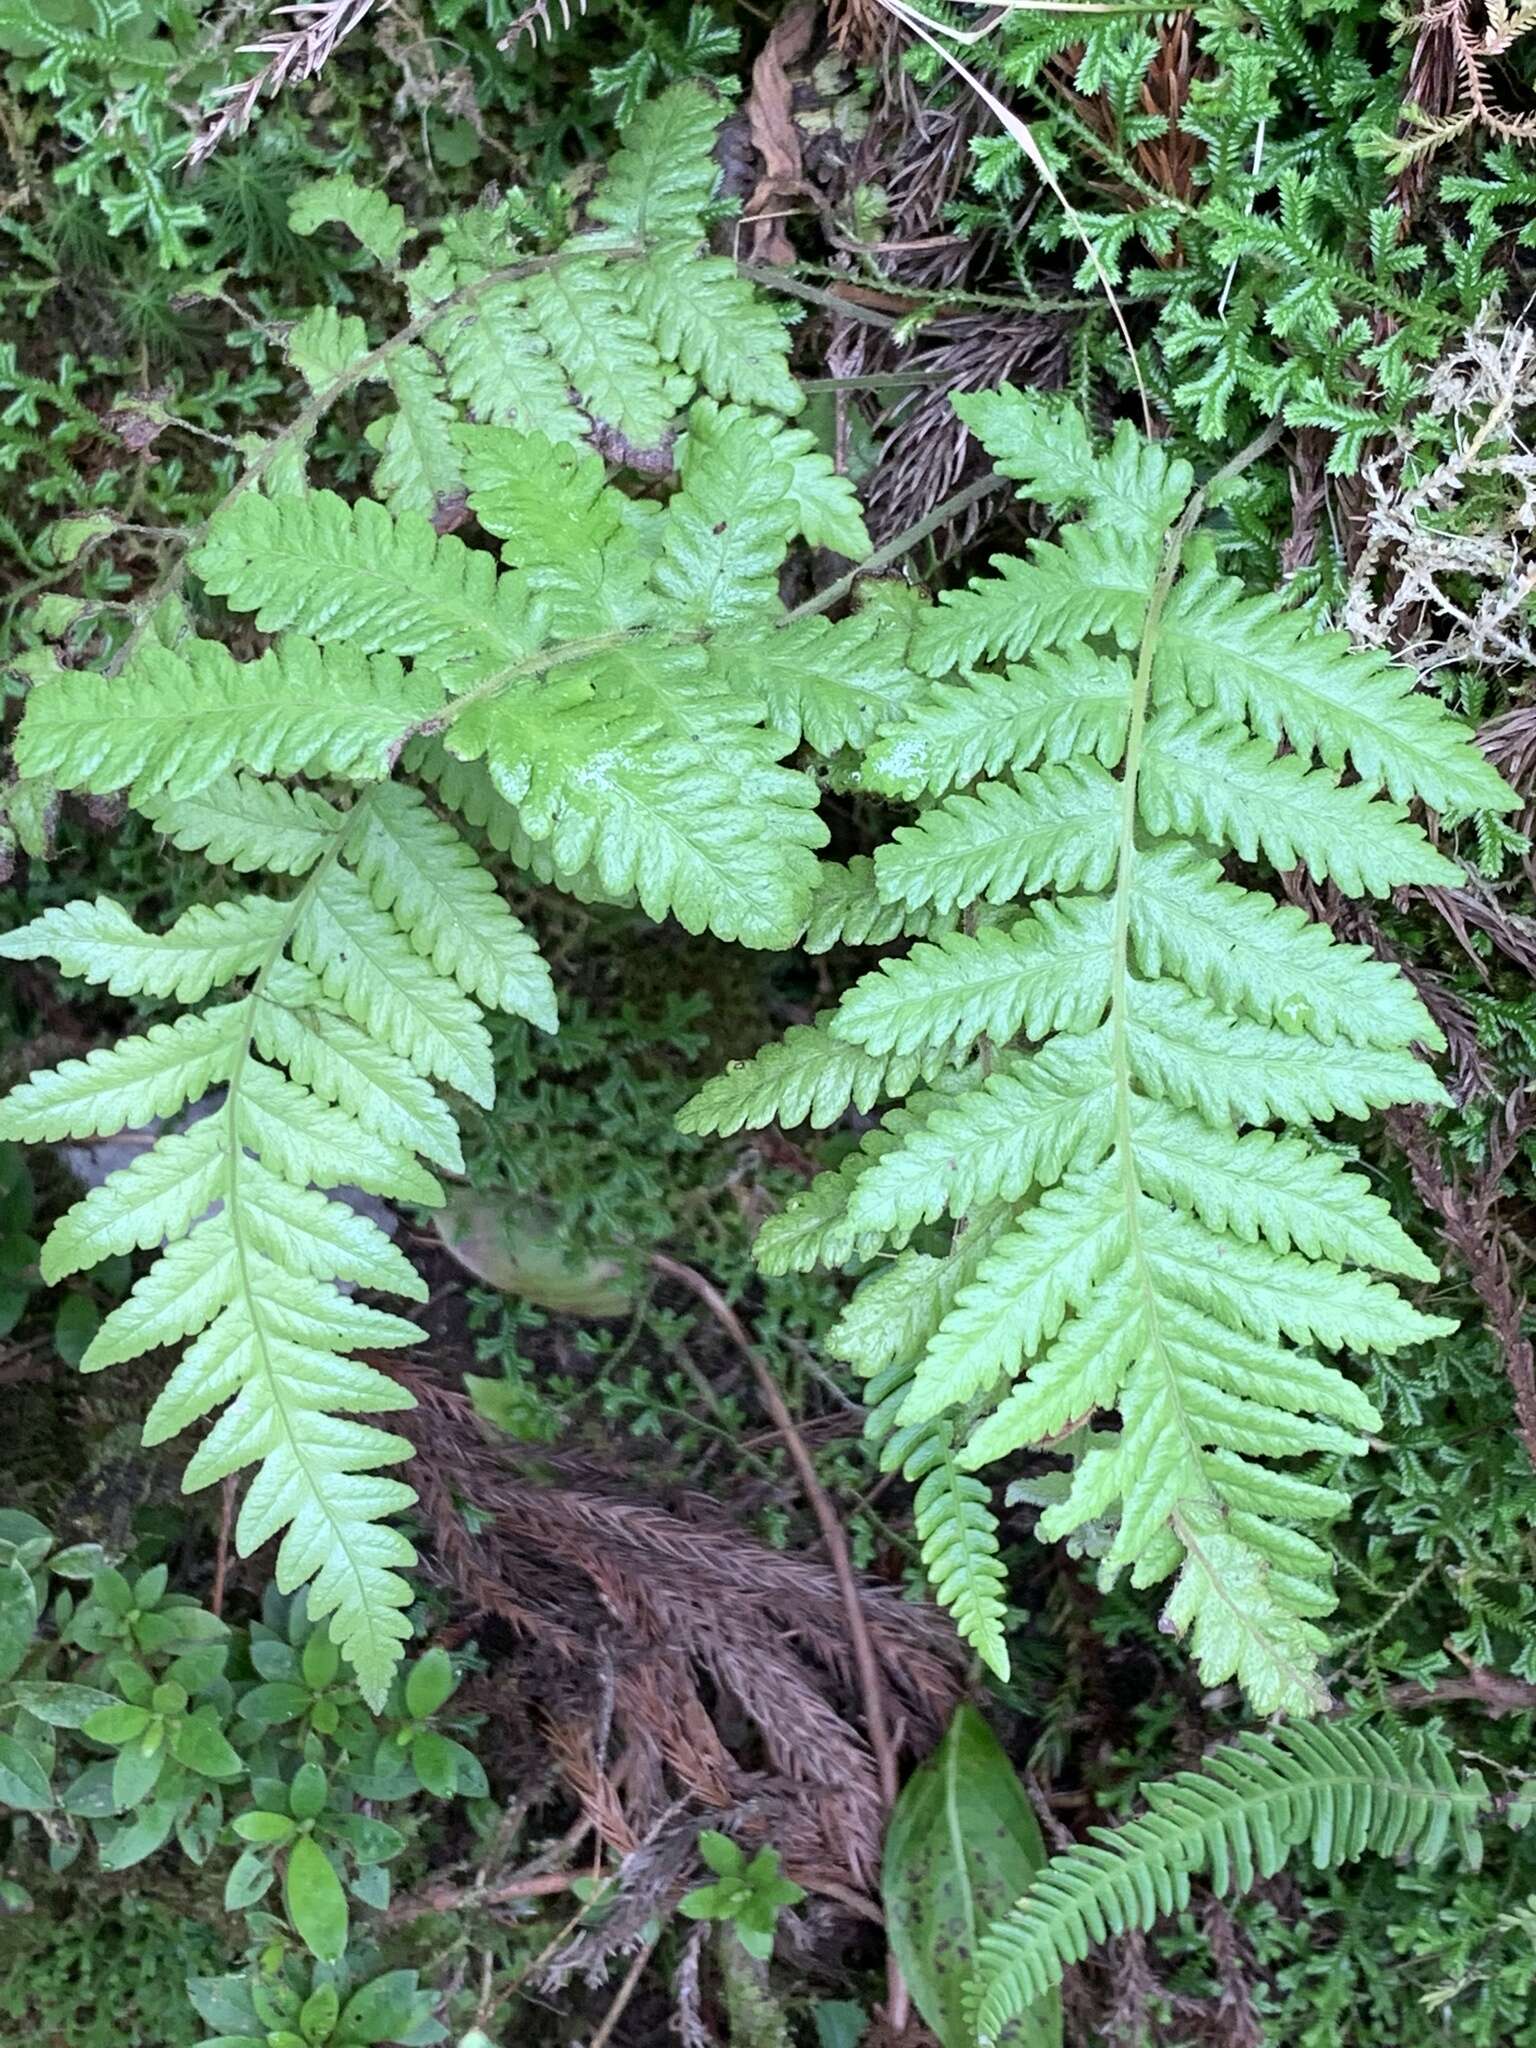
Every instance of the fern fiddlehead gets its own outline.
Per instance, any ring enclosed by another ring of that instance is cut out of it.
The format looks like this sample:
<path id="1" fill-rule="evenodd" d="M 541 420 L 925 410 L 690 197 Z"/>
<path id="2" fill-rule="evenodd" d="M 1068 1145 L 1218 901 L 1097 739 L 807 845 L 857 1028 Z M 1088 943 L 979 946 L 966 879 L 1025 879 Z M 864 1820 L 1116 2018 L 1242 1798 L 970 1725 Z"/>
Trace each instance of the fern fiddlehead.
<path id="1" fill-rule="evenodd" d="M 907 1096 L 852 1157 L 763 1226 L 758 1258 L 770 1273 L 895 1253 L 864 1283 L 833 1335 L 833 1348 L 879 1387 L 870 1422 L 885 1461 L 930 1485 L 924 1542 L 962 1633 L 1003 1673 L 995 1525 L 983 1503 L 953 1491 L 936 1512 L 929 1477 L 940 1441 L 963 1473 L 1048 1442 L 1072 1459 L 1066 1485 L 1038 1524 L 1043 1539 L 1096 1531 L 1104 1576 L 1173 1584 L 1165 1614 L 1213 1683 L 1235 1675 L 1259 1712 L 1316 1710 L 1331 1565 L 1313 1530 L 1348 1505 L 1337 1490 L 1279 1461 L 1356 1449 L 1378 1418 L 1362 1391 L 1318 1349 L 1387 1352 L 1447 1331 L 1364 1268 L 1431 1280 L 1435 1270 L 1316 1125 L 1399 1101 L 1443 1099 L 1412 1047 L 1440 1040 L 1405 980 L 1291 909 L 1225 879 L 1219 853 L 1304 865 L 1355 893 L 1457 877 L 1402 807 L 1413 794 L 1446 811 L 1504 810 L 1515 800 L 1454 720 L 1400 671 L 1221 575 L 1191 527 L 1189 468 L 1126 428 L 1099 454 L 1078 414 L 1008 390 L 955 401 L 1002 469 L 1068 523 L 917 619 L 912 659 L 933 684 L 864 751 L 865 785 L 926 807 L 875 853 L 876 899 L 924 921 L 925 940 L 859 980 L 829 1019 L 708 1087 L 687 1114 L 691 1128 L 736 1128 L 806 1096 L 798 1077 L 818 1065 L 817 1120 L 881 1093 Z M 927 1234 L 948 1217 L 949 1249 Z"/>

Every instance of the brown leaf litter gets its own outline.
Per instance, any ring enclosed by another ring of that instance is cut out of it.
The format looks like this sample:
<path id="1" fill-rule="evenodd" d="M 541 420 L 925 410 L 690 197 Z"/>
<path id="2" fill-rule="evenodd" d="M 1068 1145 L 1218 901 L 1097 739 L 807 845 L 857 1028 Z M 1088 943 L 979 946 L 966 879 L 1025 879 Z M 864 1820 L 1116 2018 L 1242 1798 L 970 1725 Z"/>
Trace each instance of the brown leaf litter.
<path id="1" fill-rule="evenodd" d="M 681 1882 L 701 1820 L 774 1843 L 794 1880 L 833 1899 L 869 1899 L 877 1878 L 884 1813 L 873 1754 L 852 1713 L 860 1692 L 836 1577 L 812 1557 L 772 1550 L 742 1534 L 711 1501 L 688 1495 L 671 1509 L 626 1494 L 593 1465 L 492 1439 L 465 1397 L 422 1372 L 395 1369 L 420 1404 L 398 1424 L 423 1454 L 412 1469 L 430 1539 L 425 1566 L 469 1617 L 466 1632 L 495 1620 L 518 1639 L 479 1696 L 492 1713 L 519 1723 L 541 1743 L 550 1769 L 605 1845 L 623 1858 L 645 1857 L 643 1873 Z M 865 1582 L 859 1596 L 900 1741 L 919 1754 L 931 1746 L 961 1692 L 961 1658 L 951 1630 L 936 1610 Z"/>

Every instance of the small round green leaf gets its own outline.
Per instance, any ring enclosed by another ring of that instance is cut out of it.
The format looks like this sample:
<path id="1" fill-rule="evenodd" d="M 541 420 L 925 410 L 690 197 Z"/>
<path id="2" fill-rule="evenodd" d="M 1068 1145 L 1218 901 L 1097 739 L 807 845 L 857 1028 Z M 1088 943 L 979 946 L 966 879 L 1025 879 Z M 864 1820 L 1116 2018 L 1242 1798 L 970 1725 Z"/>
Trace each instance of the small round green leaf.
<path id="1" fill-rule="evenodd" d="M 453 1693 L 456 1681 L 451 1660 L 446 1650 L 439 1646 L 434 1646 L 415 1662 L 406 1680 L 405 1701 L 407 1712 L 415 1720 L 425 1719 L 439 1710 Z"/>

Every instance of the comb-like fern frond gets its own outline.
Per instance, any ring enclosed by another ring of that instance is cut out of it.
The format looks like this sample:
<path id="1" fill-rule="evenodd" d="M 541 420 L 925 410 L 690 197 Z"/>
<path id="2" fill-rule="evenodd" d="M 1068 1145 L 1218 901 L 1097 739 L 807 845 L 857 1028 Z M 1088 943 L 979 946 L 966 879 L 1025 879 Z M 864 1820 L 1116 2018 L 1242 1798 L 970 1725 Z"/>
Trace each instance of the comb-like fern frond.
<path id="1" fill-rule="evenodd" d="M 367 1418 L 409 1405 L 395 1381 L 357 1354 L 415 1341 L 414 1326 L 341 1291 L 354 1286 L 423 1298 L 424 1286 L 379 1226 L 336 1190 L 429 1205 L 442 1199 L 432 1168 L 463 1170 L 451 1098 L 491 1106 L 495 1082 L 485 1006 L 555 1029 L 555 988 L 539 951 L 454 817 L 538 881 L 762 948 L 791 945 L 809 921 L 823 827 L 816 778 L 788 761 L 808 734 L 821 745 L 861 744 L 911 696 L 904 621 L 893 602 L 839 624 L 786 612 L 779 575 L 796 534 L 861 553 L 869 547 L 853 490 L 800 427 L 785 320 L 726 259 L 700 253 L 716 186 L 720 105 L 685 85 L 640 114 L 576 231 L 553 251 L 520 247 L 520 201 L 449 218 L 409 271 L 401 210 L 343 177 L 299 195 L 294 222 L 303 233 L 337 222 L 359 238 L 410 301 L 402 330 L 376 342 L 361 315 L 317 308 L 294 323 L 288 352 L 307 394 L 291 426 L 257 451 L 188 552 L 191 600 L 214 596 L 272 643 L 252 659 L 198 634 L 179 599 L 137 622 L 112 674 L 40 667 L 14 742 L 18 769 L 42 785 L 126 795 L 166 842 L 251 879 L 146 932 L 110 897 L 57 907 L 0 940 L 0 959 L 48 958 L 122 996 L 204 1006 L 24 1081 L 0 1106 L 0 1133 L 42 1143 L 142 1128 L 153 1143 L 60 1219 L 43 1253 L 50 1279 L 130 1251 L 154 1256 L 86 1353 L 85 1369 L 181 1350 L 147 1425 L 153 1442 L 209 1421 L 185 1476 L 190 1488 L 249 1473 L 236 1533 L 241 1552 L 279 1536 L 279 1585 L 302 1585 L 377 1702 L 408 1630 L 410 1543 L 391 1521 L 414 1497 L 392 1472 L 408 1445 Z M 356 383 L 388 381 L 396 406 L 371 426 L 373 497 L 309 487 L 315 425 Z M 878 1057 L 828 1038 L 826 1067 L 807 1095 L 831 1115 L 945 1064 Z M 647 485 L 627 492 L 609 469 L 615 452 Z M 473 545 L 447 529 L 467 508 L 478 522 Z"/>
<path id="2" fill-rule="evenodd" d="M 1289 1726 L 1269 1733 L 1248 1732 L 1206 1757 L 1200 1768 L 1145 1787 L 1146 1812 L 1114 1828 L 1093 1827 L 1089 1838 L 1052 1857 L 1010 1913 L 995 1924 L 979 1943 L 974 1981 L 977 2028 L 985 2048 L 1097 1944 L 1188 1906 L 1192 1876 L 1203 1875 L 1217 1893 L 1242 1891 L 1275 1874 L 1301 1850 L 1322 1870 L 1372 1853 L 1428 1865 L 1454 1845 L 1474 1868 L 1480 1856 L 1479 1822 L 1492 1805 L 1482 1775 L 1461 1766 L 1443 1737 L 1431 1731 L 1403 1732 L 1395 1739 L 1359 1722 Z"/>
<path id="3" fill-rule="evenodd" d="M 1072 523 L 915 620 L 914 665 L 936 680 L 867 746 L 864 780 L 902 798 L 936 798 L 862 866 L 827 875 L 823 929 L 859 941 L 940 928 L 860 979 L 829 1017 L 705 1090 L 692 1121 L 718 1128 L 909 1090 L 923 1061 L 928 1085 L 761 1231 L 758 1255 L 770 1273 L 914 1246 L 866 1279 L 832 1341 L 865 1374 L 888 1462 L 911 1464 L 940 1594 L 991 1667 L 1007 1671 L 993 1600 L 976 1564 L 996 1548 L 981 1500 L 948 1482 L 1032 1445 L 1064 1450 L 1071 1472 L 1038 1526 L 1046 1541 L 1102 1528 L 1102 1573 L 1143 1587 L 1173 1578 L 1165 1615 L 1213 1684 L 1236 1675 L 1258 1712 L 1317 1707 L 1331 1556 L 1315 1531 L 1348 1504 L 1302 1462 L 1355 1450 L 1378 1420 L 1363 1392 L 1323 1351 L 1386 1352 L 1448 1331 L 1363 1268 L 1431 1281 L 1436 1271 L 1321 1127 L 1393 1103 L 1444 1099 L 1417 1050 L 1441 1039 L 1404 978 L 1267 895 L 1227 879 L 1217 854 L 1298 865 L 1354 894 L 1457 876 L 1403 807 L 1412 796 L 1452 809 L 1506 810 L 1516 801 L 1450 714 L 1402 672 L 1217 573 L 1180 514 L 1193 480 L 1186 466 L 1124 427 L 1101 453 L 1073 411 L 1010 391 L 955 401 L 1004 469 Z M 903 1334 L 898 1349 L 868 1336 L 882 1318 Z M 822 1091 L 814 1078 L 840 1071 L 858 1082 Z M 838 1070 L 838 1044 L 872 1063 Z"/>

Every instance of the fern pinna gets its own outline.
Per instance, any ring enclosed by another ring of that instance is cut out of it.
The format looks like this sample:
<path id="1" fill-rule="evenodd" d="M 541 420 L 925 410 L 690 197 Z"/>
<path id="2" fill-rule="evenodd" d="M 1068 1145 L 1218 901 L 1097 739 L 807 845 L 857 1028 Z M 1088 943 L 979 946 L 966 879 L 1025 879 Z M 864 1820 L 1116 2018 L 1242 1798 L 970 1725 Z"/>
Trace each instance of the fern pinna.
<path id="1" fill-rule="evenodd" d="M 797 426 L 784 325 L 727 264 L 701 254 L 718 111 L 703 92 L 681 87 L 650 109 L 592 205 L 593 224 L 533 269 L 521 265 L 506 208 L 452 224 L 404 282 L 419 310 L 396 338 L 370 347 L 357 319 L 318 311 L 296 325 L 289 352 L 315 393 L 286 434 L 258 449 L 189 557 L 200 585 L 272 642 L 250 659 L 196 633 L 178 598 L 155 604 L 114 676 L 59 664 L 35 679 L 15 746 L 22 775 L 75 791 L 123 791 L 169 844 L 262 884 L 220 891 L 152 934 L 109 898 L 54 907 L 0 942 L 5 959 L 48 958 L 121 996 L 207 1005 L 24 1081 L 0 1109 L 5 1137 L 44 1142 L 156 1126 L 155 1142 L 62 1217 L 42 1253 L 50 1281 L 118 1253 L 162 1248 L 84 1356 L 89 1371 L 189 1341 L 146 1423 L 157 1443 L 221 1410 L 187 1467 L 189 1489 L 254 1467 L 236 1527 L 243 1554 L 281 1534 L 275 1577 L 283 1591 L 302 1585 L 377 1702 L 406 1637 L 412 1545 L 392 1521 L 414 1498 L 394 1475 L 407 1444 L 364 1418 L 410 1405 L 392 1378 L 352 1354 L 413 1343 L 415 1326 L 344 1292 L 338 1282 L 422 1299 L 423 1283 L 382 1230 L 331 1189 L 431 1205 L 462 1160 L 448 1096 L 493 1101 L 486 1005 L 556 1028 L 551 975 L 461 827 L 537 880 L 759 947 L 789 945 L 807 922 L 822 828 L 813 776 L 782 764 L 809 729 L 820 746 L 862 745 L 903 698 L 902 632 L 879 610 L 841 624 L 784 612 L 777 571 L 797 532 L 860 554 L 868 547 L 853 492 Z M 387 363 L 397 375 L 398 410 L 383 416 L 374 500 L 309 487 L 317 427 L 335 399 Z M 336 179 L 303 200 L 302 227 L 340 216 L 385 263 L 397 259 L 404 226 L 384 199 Z M 612 431 L 660 446 L 646 497 L 619 490 L 592 445 Z M 502 555 L 435 529 L 455 489 Z"/>
<path id="2" fill-rule="evenodd" d="M 1331 1555 L 1313 1531 L 1348 1504 L 1336 1489 L 1283 1460 L 1356 1450 L 1378 1417 L 1357 1383 L 1318 1351 L 1389 1352 L 1450 1330 L 1366 1269 L 1432 1282 L 1437 1273 L 1322 1126 L 1392 1103 L 1442 1101 L 1440 1083 L 1412 1049 L 1442 1040 L 1402 975 L 1224 871 L 1222 854 L 1307 870 L 1351 894 L 1459 879 L 1406 811 L 1411 798 L 1452 813 L 1509 808 L 1516 800 L 1437 699 L 1415 693 L 1412 676 L 1220 573 L 1194 525 L 1189 468 L 1125 426 L 1099 454 L 1077 412 L 1006 390 L 955 401 L 1002 470 L 1065 524 L 917 619 L 912 660 L 932 684 L 863 754 L 863 787 L 925 806 L 865 866 L 832 883 L 836 924 L 854 939 L 917 930 L 924 940 L 861 978 L 831 1015 L 708 1086 L 687 1113 L 693 1129 L 731 1129 L 783 1115 L 827 1123 L 883 1094 L 905 1098 L 857 1148 L 762 1228 L 757 1254 L 768 1273 L 878 1259 L 834 1330 L 833 1348 L 870 1379 L 871 1434 L 918 1485 L 915 1510 L 930 1578 L 987 1664 L 1005 1675 L 1004 1577 L 988 1493 L 975 1473 L 1026 1446 L 1052 1445 L 1071 1461 L 1038 1525 L 1042 1539 L 1071 1537 L 1142 1588 L 1172 1576 L 1165 1626 L 1187 1636 L 1208 1682 L 1237 1677 L 1258 1712 L 1316 1708 Z"/>

